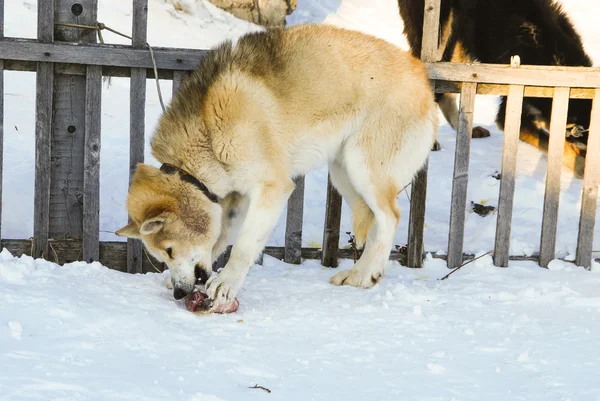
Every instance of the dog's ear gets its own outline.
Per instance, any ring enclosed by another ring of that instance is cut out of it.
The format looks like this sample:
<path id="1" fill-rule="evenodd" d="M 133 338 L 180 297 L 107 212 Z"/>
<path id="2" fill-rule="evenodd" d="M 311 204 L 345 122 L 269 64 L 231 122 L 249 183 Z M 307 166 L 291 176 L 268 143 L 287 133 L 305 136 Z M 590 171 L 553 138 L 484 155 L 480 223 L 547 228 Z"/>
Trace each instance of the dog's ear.
<path id="1" fill-rule="evenodd" d="M 133 238 L 137 238 L 141 235 L 140 234 L 137 224 L 133 221 L 127 225 L 116 231 L 115 234 L 119 236 L 129 237 Z"/>
<path id="2" fill-rule="evenodd" d="M 146 219 L 140 226 L 139 233 L 143 235 L 147 235 L 156 233 L 163 229 L 165 224 L 173 219 L 173 213 L 165 211 L 154 217 Z"/>

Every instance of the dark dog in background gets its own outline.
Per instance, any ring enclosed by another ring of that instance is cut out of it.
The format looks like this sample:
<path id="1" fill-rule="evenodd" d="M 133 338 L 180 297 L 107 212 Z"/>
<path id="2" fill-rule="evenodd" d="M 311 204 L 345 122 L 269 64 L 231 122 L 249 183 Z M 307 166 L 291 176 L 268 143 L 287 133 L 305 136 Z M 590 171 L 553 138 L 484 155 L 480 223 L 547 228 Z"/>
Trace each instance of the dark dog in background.
<path id="1" fill-rule="evenodd" d="M 511 56 L 518 55 L 522 65 L 592 66 L 591 60 L 584 50 L 581 39 L 569 18 L 559 5 L 552 0 L 441 0 L 440 49 L 443 53 L 442 62 L 476 62 L 498 64 L 510 64 Z M 591 110 L 591 99 L 570 99 L 563 163 L 571 169 L 578 178 L 583 176 L 587 140 Z M 525 98 L 523 104 L 520 139 L 542 150 L 547 152 L 552 98 Z M 404 33 L 408 40 L 413 55 L 420 58 L 424 7 L 424 0 L 398 0 L 400 14 L 404 22 Z M 447 121 L 456 131 L 458 119 L 458 111 L 454 94 L 436 94 L 436 100 Z M 500 129 L 504 128 L 506 105 L 506 97 L 501 97 L 496 123 Z M 490 136 L 487 130 L 477 127 L 473 130 L 473 137 Z"/>

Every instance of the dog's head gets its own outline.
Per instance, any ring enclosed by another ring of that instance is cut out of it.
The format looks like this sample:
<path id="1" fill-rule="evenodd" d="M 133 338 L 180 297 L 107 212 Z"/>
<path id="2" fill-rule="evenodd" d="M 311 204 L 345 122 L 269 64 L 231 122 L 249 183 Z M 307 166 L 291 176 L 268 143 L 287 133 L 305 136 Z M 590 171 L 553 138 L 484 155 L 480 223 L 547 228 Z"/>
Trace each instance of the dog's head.
<path id="1" fill-rule="evenodd" d="M 172 175 L 164 173 L 155 167 L 139 163 L 130 186 L 127 201 L 127 209 L 132 222 L 115 232 L 117 235 L 141 239 L 149 252 L 158 260 L 165 263 L 171 272 L 175 298 L 179 299 L 190 293 L 198 281 L 203 285 L 212 273 L 212 249 L 219 235 L 222 210 L 221 206 L 209 199 L 205 194 L 190 183 L 180 179 L 177 174 Z"/>

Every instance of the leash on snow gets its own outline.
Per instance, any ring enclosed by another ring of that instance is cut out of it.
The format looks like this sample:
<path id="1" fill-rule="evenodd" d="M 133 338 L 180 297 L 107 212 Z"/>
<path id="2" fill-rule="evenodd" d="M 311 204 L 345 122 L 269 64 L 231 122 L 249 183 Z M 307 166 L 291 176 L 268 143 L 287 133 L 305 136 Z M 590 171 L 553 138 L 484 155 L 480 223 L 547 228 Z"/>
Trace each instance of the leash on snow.
<path id="1" fill-rule="evenodd" d="M 128 39 L 132 40 L 134 39 L 130 36 L 122 33 L 118 31 L 107 26 L 103 23 L 98 22 L 94 25 L 86 25 L 70 23 L 58 22 L 53 23 L 56 25 L 74 28 L 93 30 L 97 31 L 101 43 L 104 44 L 105 43 L 102 35 L 102 30 L 106 30 L 113 33 Z M 153 65 L 155 80 L 159 99 L 163 112 L 165 111 L 165 108 L 160 87 L 157 68 L 156 62 L 153 50 L 149 43 L 145 43 L 149 51 Z"/>

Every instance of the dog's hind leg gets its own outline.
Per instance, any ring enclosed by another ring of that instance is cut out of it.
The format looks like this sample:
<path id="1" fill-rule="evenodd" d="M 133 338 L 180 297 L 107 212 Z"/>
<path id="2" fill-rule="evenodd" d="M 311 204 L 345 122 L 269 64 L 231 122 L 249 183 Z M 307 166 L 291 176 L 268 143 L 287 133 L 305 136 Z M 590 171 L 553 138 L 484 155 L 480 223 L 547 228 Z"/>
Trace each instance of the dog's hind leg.
<path id="1" fill-rule="evenodd" d="M 400 217 L 400 212 L 397 205 L 396 198 L 399 188 L 395 179 L 391 177 L 386 177 L 385 168 L 375 170 L 364 163 L 365 158 L 360 149 L 353 149 L 345 155 L 346 159 L 344 163 L 345 177 L 339 171 L 337 179 L 347 178 L 357 196 L 353 202 L 348 202 L 351 206 L 353 215 L 353 223 L 357 240 L 366 241 L 363 253 L 352 269 L 339 272 L 332 277 L 330 282 L 335 285 L 350 285 L 362 288 L 369 288 L 376 284 L 383 275 L 393 243 L 394 236 Z M 341 191 L 349 193 L 348 189 Z"/>

